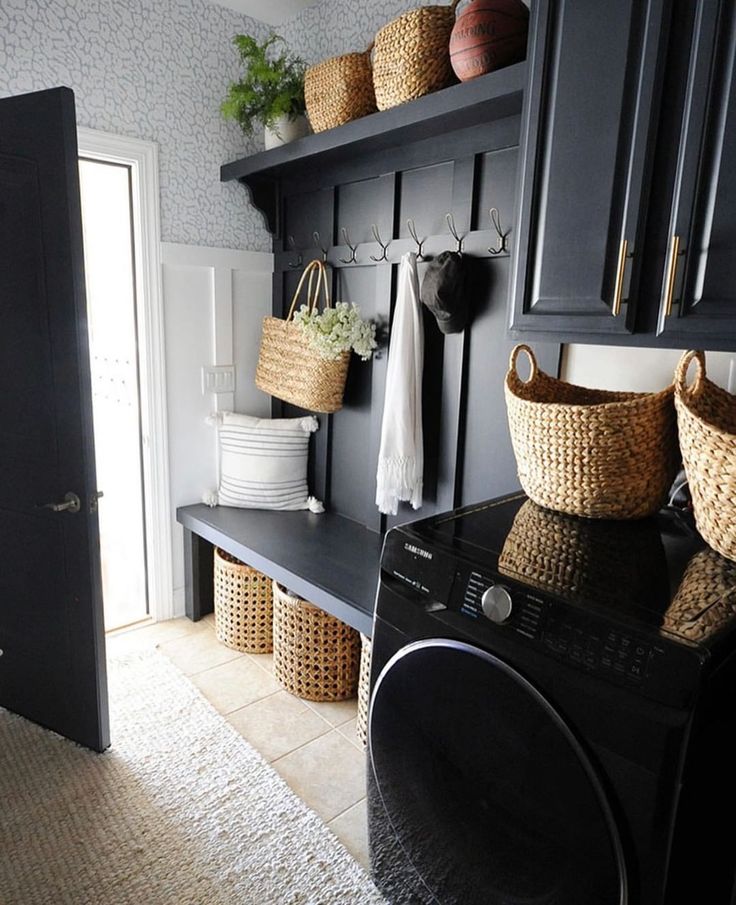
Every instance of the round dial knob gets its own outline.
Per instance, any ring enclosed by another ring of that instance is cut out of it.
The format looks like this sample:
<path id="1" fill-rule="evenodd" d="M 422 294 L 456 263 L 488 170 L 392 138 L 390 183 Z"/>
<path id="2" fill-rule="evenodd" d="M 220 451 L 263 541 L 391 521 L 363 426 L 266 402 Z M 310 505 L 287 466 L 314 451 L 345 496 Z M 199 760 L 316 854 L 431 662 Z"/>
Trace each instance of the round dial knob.
<path id="1" fill-rule="evenodd" d="M 508 591 L 503 587 L 499 585 L 491 585 L 483 594 L 481 601 L 482 609 L 485 616 L 495 623 L 503 623 L 508 620 L 511 614 L 513 605 L 511 597 Z"/>

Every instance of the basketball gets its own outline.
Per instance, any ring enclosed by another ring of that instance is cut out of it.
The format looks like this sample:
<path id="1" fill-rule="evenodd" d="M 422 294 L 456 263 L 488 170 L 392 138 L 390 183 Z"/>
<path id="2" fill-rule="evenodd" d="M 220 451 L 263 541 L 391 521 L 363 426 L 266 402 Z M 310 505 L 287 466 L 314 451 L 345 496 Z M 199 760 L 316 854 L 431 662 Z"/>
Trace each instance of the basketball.
<path id="1" fill-rule="evenodd" d="M 528 25 L 528 8 L 519 0 L 472 0 L 463 9 L 457 19 L 450 37 L 450 56 L 453 69 L 460 80 L 465 81 L 525 59 Z"/>

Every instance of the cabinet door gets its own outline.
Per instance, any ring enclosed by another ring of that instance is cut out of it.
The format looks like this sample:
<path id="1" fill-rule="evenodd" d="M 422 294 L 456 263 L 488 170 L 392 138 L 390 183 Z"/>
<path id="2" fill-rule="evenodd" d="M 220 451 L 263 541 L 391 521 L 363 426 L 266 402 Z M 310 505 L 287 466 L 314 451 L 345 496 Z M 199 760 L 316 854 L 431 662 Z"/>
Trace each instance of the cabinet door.
<path id="1" fill-rule="evenodd" d="M 633 331 L 633 305 L 638 268 L 637 253 L 642 239 L 648 162 L 654 134 L 663 55 L 663 28 L 665 16 L 663 0 L 619 0 L 607 3 L 592 3 L 588 0 L 540 0 L 533 6 L 530 23 L 529 83 L 522 123 L 522 158 L 518 240 L 512 281 L 511 324 L 513 331 L 599 338 Z"/>
<path id="2" fill-rule="evenodd" d="M 736 53 L 736 7 L 732 0 L 699 0 L 696 7 L 687 90 L 683 116 L 669 236 L 669 249 L 664 276 L 658 330 L 674 340 L 682 338 L 682 344 L 729 349 L 736 349 L 736 96 L 734 88 L 734 57 Z"/>

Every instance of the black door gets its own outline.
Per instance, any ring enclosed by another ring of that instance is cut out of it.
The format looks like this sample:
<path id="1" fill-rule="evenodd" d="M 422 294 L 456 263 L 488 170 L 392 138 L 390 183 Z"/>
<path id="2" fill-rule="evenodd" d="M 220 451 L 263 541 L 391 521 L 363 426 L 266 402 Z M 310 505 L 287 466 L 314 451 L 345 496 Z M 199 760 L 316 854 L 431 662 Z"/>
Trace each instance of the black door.
<path id="1" fill-rule="evenodd" d="M 369 832 L 372 868 L 378 885 L 394 905 L 426 903 L 458 905 L 621 905 L 628 901 L 626 873 L 619 835 L 595 769 L 559 714 L 528 681 L 496 657 L 461 642 L 440 639 L 418 642 L 401 649 L 384 668 L 374 688 L 370 716 Z"/>
<path id="2" fill-rule="evenodd" d="M 93 442 L 74 97 L 70 89 L 60 88 L 0 101 L 0 497 L 0 705 L 98 751 L 109 745 L 109 734 Z"/>
<path id="3" fill-rule="evenodd" d="M 736 95 L 734 65 L 736 50 L 736 7 L 731 0 L 700 0 L 695 5 L 688 83 L 681 126 L 679 155 L 670 223 L 668 257 L 664 275 L 658 330 L 685 346 L 702 346 L 708 348 L 733 348 L 736 341 L 736 169 Z"/>
<path id="4" fill-rule="evenodd" d="M 654 139 L 661 69 L 664 61 L 664 28 L 667 5 L 661 0 L 620 0 L 610 3 L 592 3 L 588 0 L 538 0 L 531 8 L 529 53 L 529 83 L 522 120 L 520 205 L 517 248 L 513 264 L 511 326 L 515 333 L 594 338 L 626 334 L 634 330 L 634 308 L 643 232 L 651 145 Z"/>

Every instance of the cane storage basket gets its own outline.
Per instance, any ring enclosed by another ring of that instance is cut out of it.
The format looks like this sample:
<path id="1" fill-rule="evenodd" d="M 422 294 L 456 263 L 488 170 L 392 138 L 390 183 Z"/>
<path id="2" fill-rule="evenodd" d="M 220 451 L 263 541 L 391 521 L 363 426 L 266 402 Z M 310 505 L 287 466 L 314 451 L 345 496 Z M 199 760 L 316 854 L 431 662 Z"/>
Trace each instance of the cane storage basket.
<path id="1" fill-rule="evenodd" d="M 694 514 L 698 531 L 709 545 L 724 556 L 736 562 L 736 397 L 707 379 L 704 353 L 699 351 L 689 351 L 682 356 L 675 374 L 675 392 L 680 448 L 692 498 Z M 692 386 L 687 385 L 687 371 L 694 361 L 698 369 Z"/>
<path id="2" fill-rule="evenodd" d="M 663 504 L 675 474 L 678 461 L 672 386 L 658 393 L 615 392 L 583 388 L 553 378 L 540 371 L 530 347 L 521 344 L 513 350 L 505 384 L 505 393 L 510 432 L 517 463 L 520 483 L 530 498 L 540 505 L 560 512 L 593 518 L 632 519 L 654 514 Z M 517 357 L 523 350 L 531 361 L 530 378 L 523 382 L 516 369 Z"/>
<path id="3" fill-rule="evenodd" d="M 371 64 L 372 43 L 366 52 L 352 53 L 327 59 L 307 69 L 305 76 L 304 89 L 308 117 L 314 133 L 333 128 L 376 111 L 376 102 Z"/>
<path id="4" fill-rule="evenodd" d="M 360 645 L 358 632 L 305 600 L 290 594 L 274 581 L 273 586 L 274 614 L 274 675 L 278 682 L 289 692 L 301 698 L 314 701 L 337 701 L 352 697 L 356 694 L 359 672 Z"/>
<path id="5" fill-rule="evenodd" d="M 250 653 L 269 653 L 272 649 L 272 580 L 219 548 L 214 548 L 214 603 L 216 636 L 222 643 L 238 651 Z"/>
<path id="6" fill-rule="evenodd" d="M 373 73 L 377 109 L 384 110 L 422 96 L 445 87 L 454 80 L 449 53 L 449 41 L 455 20 L 455 9 L 459 0 L 453 0 L 450 6 L 424 6 L 406 12 L 380 29 L 375 38 Z"/>
<path id="7" fill-rule="evenodd" d="M 372 640 L 361 633 L 361 653 L 358 692 L 358 708 L 356 724 L 356 733 L 363 746 L 367 746 L 367 736 L 370 690 L 370 679 L 372 652 Z"/>
<path id="8" fill-rule="evenodd" d="M 319 303 L 317 298 L 322 288 L 326 307 L 330 305 L 326 271 L 321 261 L 312 261 L 305 269 L 294 296 L 286 319 L 269 316 L 264 319 L 255 380 L 257 386 L 266 393 L 310 411 L 331 413 L 341 409 L 349 361 L 349 352 L 343 352 L 337 360 L 324 359 L 311 346 L 301 327 L 293 322 L 293 316 L 305 281 L 308 276 L 307 303 L 310 310 Z M 317 289 L 312 293 L 312 284 L 316 276 Z"/>

